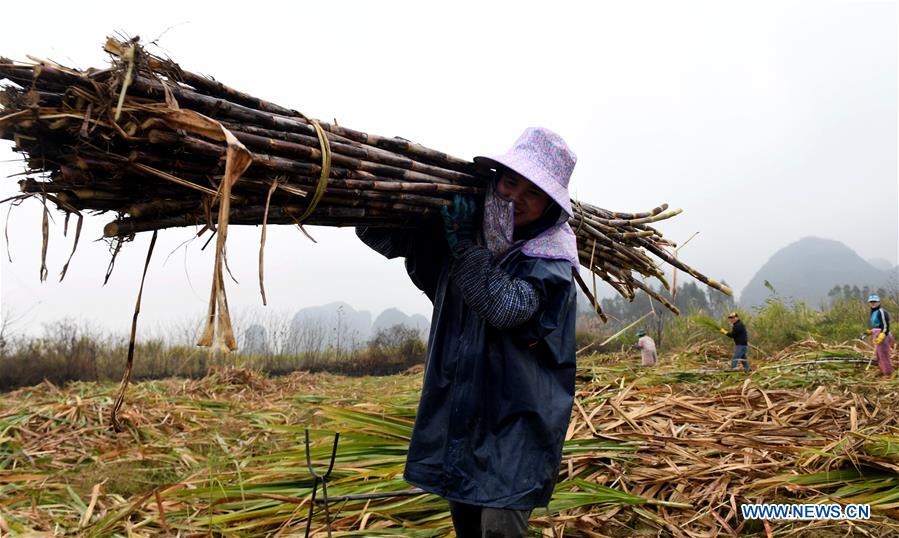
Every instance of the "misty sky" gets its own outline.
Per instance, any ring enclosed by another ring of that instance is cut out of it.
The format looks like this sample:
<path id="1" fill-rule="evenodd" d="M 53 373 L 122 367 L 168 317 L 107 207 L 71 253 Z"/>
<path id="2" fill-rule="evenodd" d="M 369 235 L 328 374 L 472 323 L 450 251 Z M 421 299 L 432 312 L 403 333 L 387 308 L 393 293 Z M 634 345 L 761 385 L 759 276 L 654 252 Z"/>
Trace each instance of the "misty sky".
<path id="1" fill-rule="evenodd" d="M 504 152 L 527 126 L 545 126 L 561 134 L 580 157 L 570 187 L 575 198 L 617 211 L 642 211 L 667 202 L 685 213 L 657 227 L 676 242 L 701 232 L 681 253 L 681 258 L 713 278 L 729 281 L 738 293 L 771 253 L 809 234 L 842 241 L 866 259 L 883 257 L 896 265 L 899 240 L 897 177 L 897 2 L 814 1 L 652 2 L 552 3 L 494 2 L 255 2 L 238 11 L 213 2 L 106 3 L 102 2 L 16 3 L 0 36 L 0 55 L 22 61 L 29 54 L 79 68 L 106 66 L 102 43 L 114 31 L 160 43 L 152 52 L 168 54 L 188 70 L 209 74 L 234 87 L 312 116 L 364 131 L 407 138 L 460 157 Z M 111 332 L 127 332 L 149 239 L 145 233 L 123 249 L 109 285 L 101 286 L 109 255 L 100 230 L 114 215 L 87 217 L 81 244 L 64 283 L 56 282 L 73 240 L 62 236 L 62 215 L 56 214 L 49 247 L 50 280 L 39 283 L 41 205 L 32 199 L 11 212 L 8 234 L 12 264 L 3 252 L 1 292 L 4 313 L 15 315 L 21 331 L 61 317 L 79 318 Z M 310 228 L 315 245 L 293 227 L 270 227 L 266 252 L 266 284 L 271 312 L 291 313 L 302 307 L 342 300 L 376 315 L 389 306 L 429 316 L 431 304 L 409 283 L 400 261 L 385 261 L 358 242 L 351 229 Z M 200 251 L 206 237 L 181 247 L 194 232 L 186 228 L 162 232 L 149 270 L 141 318 L 147 330 L 198 321 L 206 308 L 212 269 L 211 249 Z M 229 228 L 229 264 L 240 284 L 228 283 L 229 302 L 238 314 L 261 308 L 256 269 L 260 228 Z M 22 165 L 9 142 L 0 140 L 0 199 L 15 194 Z"/>

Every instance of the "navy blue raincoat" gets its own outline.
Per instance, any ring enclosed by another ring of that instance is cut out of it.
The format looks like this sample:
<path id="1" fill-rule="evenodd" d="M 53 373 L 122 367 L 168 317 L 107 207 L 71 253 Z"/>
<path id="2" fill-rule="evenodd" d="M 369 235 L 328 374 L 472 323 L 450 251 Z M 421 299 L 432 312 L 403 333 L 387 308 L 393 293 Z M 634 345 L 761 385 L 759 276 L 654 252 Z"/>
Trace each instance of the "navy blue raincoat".
<path id="1" fill-rule="evenodd" d="M 575 382 L 575 340 L 576 296 L 570 262 L 529 257 L 518 251 L 506 256 L 498 267 L 510 276 L 528 281 L 541 297 L 538 311 L 523 324 L 502 330 L 493 327 L 469 307 L 450 275 L 451 254 L 439 226 L 411 231 L 357 229 L 360 238 L 388 258 L 404 257 L 411 281 L 428 296 L 434 305 L 422 392 L 403 477 L 410 483 L 452 501 L 497 508 L 527 510 L 548 504 L 559 470 L 562 448 L 572 408 Z"/>

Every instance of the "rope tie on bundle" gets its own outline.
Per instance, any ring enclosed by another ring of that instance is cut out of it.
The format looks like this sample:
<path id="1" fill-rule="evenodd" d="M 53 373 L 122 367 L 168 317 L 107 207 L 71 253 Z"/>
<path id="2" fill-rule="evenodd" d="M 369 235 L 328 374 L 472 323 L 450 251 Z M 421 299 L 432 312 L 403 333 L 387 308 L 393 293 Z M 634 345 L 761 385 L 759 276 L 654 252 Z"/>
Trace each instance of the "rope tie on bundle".
<path id="1" fill-rule="evenodd" d="M 300 116 L 307 120 L 314 128 L 319 141 L 322 156 L 321 173 L 314 193 L 307 208 L 297 220 L 300 225 L 313 213 L 327 189 L 331 166 L 331 150 L 329 141 L 326 133 L 317 120 L 305 117 L 301 113 Z"/>

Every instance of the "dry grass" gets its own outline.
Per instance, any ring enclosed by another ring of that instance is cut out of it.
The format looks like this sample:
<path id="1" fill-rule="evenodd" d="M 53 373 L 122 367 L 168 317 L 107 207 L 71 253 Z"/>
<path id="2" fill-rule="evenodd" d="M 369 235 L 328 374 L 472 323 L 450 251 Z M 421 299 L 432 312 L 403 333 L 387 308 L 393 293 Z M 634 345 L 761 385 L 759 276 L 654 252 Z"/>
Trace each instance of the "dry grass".
<path id="1" fill-rule="evenodd" d="M 897 532 L 895 499 L 899 494 L 896 380 L 879 380 L 876 368 L 861 363 L 813 362 L 824 357 L 865 357 L 869 352 L 860 344 L 829 346 L 806 340 L 772 357 L 753 359 L 756 370 L 751 376 L 723 370 L 728 350 L 719 344 L 701 342 L 675 355 L 662 357 L 661 366 L 651 372 L 638 368 L 636 356 L 608 355 L 583 359 L 559 483 L 549 510 L 536 510 L 530 524 L 535 532 L 568 536 L 826 535 L 832 531 L 887 536 Z M 396 376 L 348 378 L 329 374 L 297 373 L 276 379 L 241 369 L 219 369 L 202 379 L 147 382 L 132 386 L 123 415 L 130 428 L 118 435 L 107 428 L 113 385 L 75 382 L 62 389 L 47 383 L 0 396 L 0 527 L 14 536 L 34 532 L 102 536 L 225 535 L 229 536 L 294 535 L 303 531 L 311 483 L 302 446 L 303 428 L 343 432 L 330 495 L 407 489 L 400 476 L 420 382 L 420 369 Z M 429 494 L 406 498 L 341 503 L 335 525 L 341 535 L 443 536 L 451 529 L 445 502 Z M 739 516 L 739 504 L 746 502 L 867 502 L 875 516 L 868 522 L 744 522 Z M 323 466 L 330 448 L 328 434 L 316 433 L 315 461 Z"/>

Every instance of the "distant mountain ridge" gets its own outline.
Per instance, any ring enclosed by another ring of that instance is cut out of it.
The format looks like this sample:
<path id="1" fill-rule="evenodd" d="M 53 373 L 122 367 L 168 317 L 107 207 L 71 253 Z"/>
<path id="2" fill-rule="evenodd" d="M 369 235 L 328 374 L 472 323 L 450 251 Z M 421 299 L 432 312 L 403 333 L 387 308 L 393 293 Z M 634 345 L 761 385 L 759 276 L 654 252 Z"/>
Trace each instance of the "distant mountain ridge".
<path id="1" fill-rule="evenodd" d="M 874 258 L 866 260 L 870 264 L 876 268 L 885 271 L 890 271 L 894 269 L 891 263 L 887 260 L 883 258 Z"/>
<path id="2" fill-rule="evenodd" d="M 420 314 L 408 315 L 396 308 L 389 308 L 380 313 L 373 321 L 371 312 L 364 310 L 357 310 L 347 303 L 339 301 L 331 303 L 304 308 L 296 312 L 289 322 L 286 334 L 281 333 L 277 327 L 267 327 L 255 322 L 241 331 L 241 346 L 244 351 L 263 354 L 273 352 L 297 353 L 302 352 L 321 352 L 332 348 L 345 351 L 363 347 L 382 330 L 388 329 L 396 325 L 402 325 L 416 330 L 422 339 L 427 339 L 431 323 L 428 318 Z"/>
<path id="3" fill-rule="evenodd" d="M 836 285 L 868 286 L 873 289 L 887 286 L 896 269 L 885 270 L 874 266 L 840 241 L 807 236 L 779 250 L 761 267 L 743 290 L 739 301 L 741 306 L 750 307 L 762 304 L 771 294 L 764 284 L 767 280 L 781 296 L 804 301 L 814 308 L 823 304 L 828 300 L 828 292 Z M 875 260 L 888 265 L 886 260 Z"/>
<path id="4" fill-rule="evenodd" d="M 421 314 L 408 315 L 396 308 L 388 308 L 381 313 L 374 321 L 371 325 L 370 331 L 370 335 L 373 336 L 380 330 L 387 329 L 396 325 L 404 325 L 408 327 L 416 329 L 422 335 L 427 336 L 430 324 L 429 319 Z"/>
<path id="5" fill-rule="evenodd" d="M 408 315 L 396 308 L 388 308 L 380 314 L 373 321 L 371 312 L 364 310 L 357 310 L 347 303 L 339 301 L 322 305 L 304 308 L 296 312 L 290 324 L 290 339 L 299 351 L 311 351 L 337 347 L 348 349 L 364 346 L 379 330 L 401 324 L 416 329 L 423 338 L 427 337 L 430 321 L 420 314 Z"/>

